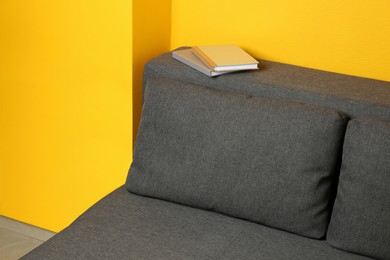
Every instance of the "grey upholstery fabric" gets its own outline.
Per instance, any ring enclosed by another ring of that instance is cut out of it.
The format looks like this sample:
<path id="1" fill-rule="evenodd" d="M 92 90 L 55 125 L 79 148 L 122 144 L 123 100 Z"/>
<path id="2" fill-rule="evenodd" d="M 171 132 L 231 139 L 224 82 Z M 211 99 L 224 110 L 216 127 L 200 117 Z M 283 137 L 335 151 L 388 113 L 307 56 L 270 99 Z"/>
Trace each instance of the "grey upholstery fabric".
<path id="1" fill-rule="evenodd" d="M 245 221 L 210 212 L 155 199 L 134 195 L 122 187 L 106 197 L 82 215 L 70 226 L 24 257 L 23 260 L 38 260 L 53 259 L 57 260 L 120 259 L 140 260 L 145 259 L 189 260 L 214 259 L 301 260 L 329 259 L 336 260 L 351 260 L 368 259 L 336 249 L 328 245 L 326 241 L 310 239 Z"/>
<path id="2" fill-rule="evenodd" d="M 127 180 L 127 187 L 131 192 L 215 211 L 260 223 L 306 236 L 316 238 L 324 236 L 328 224 L 330 192 L 339 156 L 341 157 L 341 145 L 346 125 L 346 117 L 334 110 L 321 107 L 248 96 L 194 85 L 167 79 L 157 79 L 148 81 L 140 127 L 135 148 L 134 159 Z"/>
<path id="3" fill-rule="evenodd" d="M 172 53 L 165 53 L 147 62 L 145 68 L 144 79 L 146 82 L 149 78 L 160 77 L 164 77 L 224 90 L 228 90 L 250 95 L 289 100 L 330 107 L 344 112 L 352 118 L 357 117 L 367 117 L 390 121 L 390 100 L 389 96 L 390 82 L 388 82 L 333 73 L 263 60 L 260 61 L 260 69 L 255 71 L 249 71 L 227 74 L 222 76 L 211 78 L 172 58 Z"/>
<path id="4" fill-rule="evenodd" d="M 131 194 L 122 187 L 106 197 L 86 212 L 69 227 L 27 255 L 24 259 L 177 259 L 310 259 L 370 259 L 331 247 L 326 241 L 312 239 L 217 213 L 189 207 L 161 200 Z M 389 82 L 378 81 L 302 68 L 274 62 L 261 61 L 260 71 L 233 73 L 222 77 L 210 78 L 173 59 L 170 52 L 149 61 L 145 68 L 145 82 L 157 77 L 164 77 L 254 96 L 291 100 L 312 104 L 322 105 L 346 112 L 351 117 L 372 117 L 390 121 L 390 113 Z M 344 176 L 340 185 L 338 201 L 335 207 L 335 216 L 332 220 L 328 239 L 334 246 L 380 257 L 378 253 L 389 239 L 378 239 L 379 247 L 373 237 L 387 229 L 384 227 L 378 232 L 378 223 L 372 223 L 373 218 L 382 224 L 389 222 L 382 213 L 390 210 L 385 205 L 382 212 L 376 213 L 379 204 L 369 205 L 372 203 L 387 202 L 387 190 L 381 191 L 386 186 L 381 186 L 380 181 L 389 182 L 387 178 L 379 174 L 376 168 L 386 163 L 370 164 L 372 171 L 351 178 L 350 169 L 363 167 L 367 160 L 360 154 L 353 154 L 348 164 L 344 164 Z M 371 141 L 367 146 L 372 148 L 357 147 L 359 142 L 355 141 L 347 150 L 360 151 L 374 162 L 373 156 L 384 156 L 374 151 Z M 248 162 L 255 154 L 245 151 L 236 158 L 227 160 L 226 167 Z M 301 183 L 316 183 L 306 172 L 304 176 L 291 176 L 292 188 L 296 189 Z M 320 194 L 327 190 L 329 179 L 324 177 L 318 184 Z M 188 183 L 189 190 L 201 198 L 204 187 L 193 187 Z M 285 200 L 294 199 L 300 203 L 299 197 L 306 192 L 298 192 L 297 197 L 286 195 Z M 211 196 L 206 206 L 213 210 L 215 197 Z M 316 204 L 318 209 L 324 206 L 321 195 L 315 194 L 315 198 L 322 202 Z M 231 180 L 242 186 L 245 179 L 240 176 Z M 222 139 L 217 133 L 213 133 L 211 141 L 216 142 Z M 275 198 L 276 203 L 280 203 L 281 198 L 277 192 Z M 327 214 L 320 213 L 320 217 L 312 217 L 317 221 Z M 211 160 L 206 154 L 200 153 L 206 161 Z M 246 190 L 240 190 L 239 197 L 246 194 Z M 279 179 L 266 176 L 265 181 Z M 263 199 L 262 195 L 253 197 L 254 200 Z M 269 204 L 273 204 L 272 194 L 265 194 L 272 199 Z M 352 208 L 346 207 L 345 203 L 351 202 Z M 280 221 L 287 222 L 283 215 Z M 366 192 L 367 185 L 373 187 Z M 358 190 L 364 190 L 365 194 L 360 194 Z M 260 141 L 253 139 L 256 146 Z M 269 188 L 264 181 L 263 188 Z M 288 191 L 282 191 L 287 195 L 291 195 Z M 248 196 L 255 192 L 249 190 Z M 362 139 L 363 144 L 369 140 Z M 189 199 L 183 196 L 178 199 Z M 364 208 L 358 207 L 360 202 Z M 257 185 L 260 179 L 253 183 Z M 232 189 L 232 194 L 238 190 Z M 288 158 L 287 162 L 294 161 Z"/>
<path id="5" fill-rule="evenodd" d="M 357 119 L 350 122 L 347 129 L 343 154 L 343 159 L 337 195 L 331 220 L 327 240 L 336 247 L 350 251 L 382 259 L 390 259 L 390 138 L 390 122 L 383 122 L 365 119 Z"/>

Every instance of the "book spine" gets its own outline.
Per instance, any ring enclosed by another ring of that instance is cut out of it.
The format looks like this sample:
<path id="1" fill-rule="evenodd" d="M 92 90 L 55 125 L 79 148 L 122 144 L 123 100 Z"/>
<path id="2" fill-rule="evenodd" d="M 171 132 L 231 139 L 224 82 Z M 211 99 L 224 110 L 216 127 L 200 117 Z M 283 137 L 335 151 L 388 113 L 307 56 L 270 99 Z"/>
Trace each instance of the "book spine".
<path id="1" fill-rule="evenodd" d="M 209 58 L 199 47 L 195 46 L 193 46 L 192 49 L 193 49 L 193 53 L 202 61 L 203 61 L 206 66 L 212 71 L 214 71 L 214 69 L 217 65 L 214 61 Z"/>
<path id="2" fill-rule="evenodd" d="M 173 52 L 173 58 L 174 58 L 183 63 L 210 77 L 213 76 L 211 71 L 206 68 L 207 67 L 202 68 L 202 67 L 192 62 L 191 62 L 183 57 L 179 55 L 175 52 Z"/>

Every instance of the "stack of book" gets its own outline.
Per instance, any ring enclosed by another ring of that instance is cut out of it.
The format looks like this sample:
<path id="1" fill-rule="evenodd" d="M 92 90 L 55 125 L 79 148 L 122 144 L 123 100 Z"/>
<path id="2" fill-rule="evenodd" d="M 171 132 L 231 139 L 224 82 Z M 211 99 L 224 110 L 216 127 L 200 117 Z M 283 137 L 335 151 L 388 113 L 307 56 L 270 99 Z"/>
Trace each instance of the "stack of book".
<path id="1" fill-rule="evenodd" d="M 191 48 L 173 51 L 172 54 L 175 59 L 211 77 L 233 72 L 237 71 L 258 69 L 259 62 L 238 46 L 234 45 L 210 45 L 208 46 L 195 46 Z"/>

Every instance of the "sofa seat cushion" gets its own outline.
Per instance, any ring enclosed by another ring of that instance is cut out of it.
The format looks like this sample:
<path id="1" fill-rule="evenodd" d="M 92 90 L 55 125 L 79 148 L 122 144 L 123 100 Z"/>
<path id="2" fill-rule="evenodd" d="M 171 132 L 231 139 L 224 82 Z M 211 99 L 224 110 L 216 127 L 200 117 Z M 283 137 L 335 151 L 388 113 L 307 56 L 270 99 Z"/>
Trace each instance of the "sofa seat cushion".
<path id="1" fill-rule="evenodd" d="M 130 193 L 122 187 L 103 199 L 77 219 L 73 224 L 25 256 L 23 260 L 34 259 L 40 260 L 49 259 L 133 259 L 137 260 L 144 259 L 184 259 L 188 260 L 195 259 L 271 259 L 275 260 L 282 259 L 290 260 L 319 259 L 345 260 L 368 259 L 333 248 L 324 241 L 311 239 L 259 225 L 251 222 L 233 218 L 216 213 L 180 205 L 156 199 L 139 196 Z"/>
<path id="2" fill-rule="evenodd" d="M 381 259 L 390 259 L 390 161 L 390 122 L 379 121 L 367 119 L 355 119 L 350 121 L 347 129 L 343 153 L 343 160 L 337 194 L 328 234 L 328 241 L 336 247 Z"/>
<path id="3" fill-rule="evenodd" d="M 336 110 L 316 106 L 243 95 L 162 78 L 147 81 L 141 122 L 135 148 L 134 158 L 126 184 L 129 191 L 142 195 L 158 198 L 223 213 L 310 237 L 320 238 L 325 235 L 329 219 L 329 201 L 338 160 L 341 156 L 341 146 L 347 119 Z"/>

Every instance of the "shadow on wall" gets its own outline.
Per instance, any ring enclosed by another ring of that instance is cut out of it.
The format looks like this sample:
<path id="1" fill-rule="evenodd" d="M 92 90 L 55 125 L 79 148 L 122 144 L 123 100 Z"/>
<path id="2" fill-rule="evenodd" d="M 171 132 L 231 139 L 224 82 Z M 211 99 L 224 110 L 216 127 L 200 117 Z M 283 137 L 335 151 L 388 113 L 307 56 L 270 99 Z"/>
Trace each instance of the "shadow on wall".
<path id="1" fill-rule="evenodd" d="M 150 59 L 170 49 L 171 27 L 171 0 L 162 0 L 158 1 L 150 0 L 137 0 L 133 2 L 133 96 L 133 145 L 134 145 L 138 130 L 138 128 L 142 106 L 142 79 L 144 64 Z"/>

